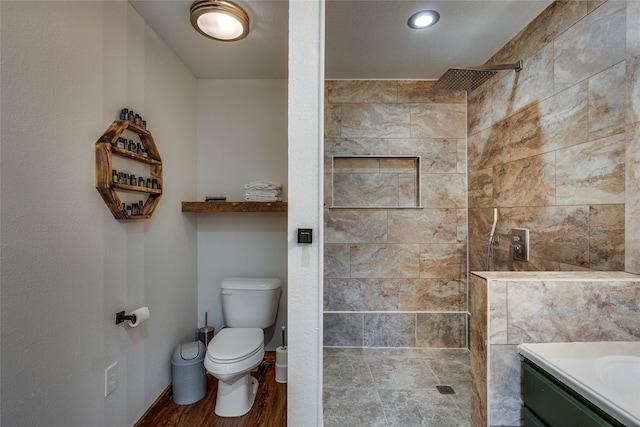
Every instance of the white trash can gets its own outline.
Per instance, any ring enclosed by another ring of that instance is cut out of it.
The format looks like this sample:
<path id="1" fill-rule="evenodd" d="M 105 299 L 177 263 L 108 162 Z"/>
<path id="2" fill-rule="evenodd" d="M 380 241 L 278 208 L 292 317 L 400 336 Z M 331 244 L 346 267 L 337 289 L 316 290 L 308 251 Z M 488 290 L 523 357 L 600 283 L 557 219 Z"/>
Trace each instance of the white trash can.
<path id="1" fill-rule="evenodd" d="M 178 345 L 174 352 L 171 363 L 172 364 L 173 394 L 173 399 L 175 403 L 182 405 L 194 403 L 202 399 L 206 394 L 207 387 L 206 374 L 204 366 L 204 360 L 206 353 L 206 348 L 201 341 L 193 341 Z"/>

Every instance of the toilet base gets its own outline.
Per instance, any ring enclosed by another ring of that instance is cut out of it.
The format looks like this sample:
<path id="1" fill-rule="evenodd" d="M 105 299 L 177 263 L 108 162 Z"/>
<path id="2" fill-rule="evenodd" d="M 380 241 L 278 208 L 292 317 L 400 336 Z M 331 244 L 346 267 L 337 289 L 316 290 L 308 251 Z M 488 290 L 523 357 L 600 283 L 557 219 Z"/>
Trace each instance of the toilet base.
<path id="1" fill-rule="evenodd" d="M 215 414 L 221 417 L 238 417 L 246 414 L 252 408 L 257 392 L 259 381 L 248 373 L 232 384 L 228 384 L 218 379 L 217 399 L 216 399 Z"/>

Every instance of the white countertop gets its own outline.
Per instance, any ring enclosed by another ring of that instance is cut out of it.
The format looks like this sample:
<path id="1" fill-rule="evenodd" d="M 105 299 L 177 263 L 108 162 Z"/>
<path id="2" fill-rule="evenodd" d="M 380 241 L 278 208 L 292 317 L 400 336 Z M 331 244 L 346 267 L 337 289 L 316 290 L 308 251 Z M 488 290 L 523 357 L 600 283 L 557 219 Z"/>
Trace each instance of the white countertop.
<path id="1" fill-rule="evenodd" d="M 580 342 L 564 343 L 520 344 L 518 348 L 519 353 L 564 383 L 617 420 L 629 427 L 640 427 L 640 341 L 636 342 Z"/>

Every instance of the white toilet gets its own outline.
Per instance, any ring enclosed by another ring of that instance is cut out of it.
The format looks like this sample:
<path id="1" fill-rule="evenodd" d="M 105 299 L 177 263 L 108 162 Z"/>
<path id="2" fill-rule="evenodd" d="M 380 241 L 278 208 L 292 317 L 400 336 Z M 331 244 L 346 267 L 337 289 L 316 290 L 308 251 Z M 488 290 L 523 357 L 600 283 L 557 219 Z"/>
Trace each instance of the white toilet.
<path id="1" fill-rule="evenodd" d="M 208 345 L 204 365 L 207 371 L 219 380 L 215 410 L 216 415 L 223 417 L 238 417 L 247 413 L 253 405 L 258 387 L 258 382 L 249 372 L 259 366 L 264 356 L 264 329 L 275 324 L 281 290 L 281 280 L 273 278 L 249 278 L 231 277 L 223 279 L 221 286 L 221 303 L 225 327 L 213 339 Z"/>

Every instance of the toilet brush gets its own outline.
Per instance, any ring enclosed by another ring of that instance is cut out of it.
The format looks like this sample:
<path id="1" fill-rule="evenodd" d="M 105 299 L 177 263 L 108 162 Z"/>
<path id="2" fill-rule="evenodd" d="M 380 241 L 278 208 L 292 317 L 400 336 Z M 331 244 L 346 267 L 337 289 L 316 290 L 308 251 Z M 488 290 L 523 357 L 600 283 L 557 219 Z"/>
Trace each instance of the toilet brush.
<path id="1" fill-rule="evenodd" d="M 276 349 L 276 364 L 275 368 L 276 374 L 276 382 L 281 383 L 287 383 L 287 357 L 286 334 L 286 330 L 285 326 L 282 326 L 282 346 Z"/>
<path id="2" fill-rule="evenodd" d="M 214 333 L 214 328 L 208 326 L 208 312 L 205 312 L 205 326 L 200 328 L 199 327 L 198 334 L 199 340 L 206 346 L 208 346 L 209 342 L 213 339 Z"/>

